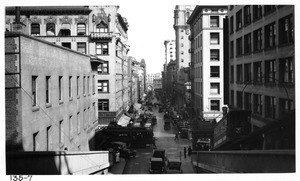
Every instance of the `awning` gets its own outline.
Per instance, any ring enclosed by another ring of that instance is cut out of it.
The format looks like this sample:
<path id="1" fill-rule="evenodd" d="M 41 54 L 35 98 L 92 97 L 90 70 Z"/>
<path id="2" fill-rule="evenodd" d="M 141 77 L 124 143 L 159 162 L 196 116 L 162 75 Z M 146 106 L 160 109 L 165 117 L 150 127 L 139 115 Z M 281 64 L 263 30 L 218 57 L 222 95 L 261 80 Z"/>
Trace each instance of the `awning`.
<path id="1" fill-rule="evenodd" d="M 120 119 L 119 119 L 117 124 L 124 127 L 128 125 L 131 118 L 123 114 Z"/>
<path id="2" fill-rule="evenodd" d="M 141 107 L 142 105 L 138 103 L 135 103 L 134 106 L 135 110 L 137 110 L 138 111 Z"/>

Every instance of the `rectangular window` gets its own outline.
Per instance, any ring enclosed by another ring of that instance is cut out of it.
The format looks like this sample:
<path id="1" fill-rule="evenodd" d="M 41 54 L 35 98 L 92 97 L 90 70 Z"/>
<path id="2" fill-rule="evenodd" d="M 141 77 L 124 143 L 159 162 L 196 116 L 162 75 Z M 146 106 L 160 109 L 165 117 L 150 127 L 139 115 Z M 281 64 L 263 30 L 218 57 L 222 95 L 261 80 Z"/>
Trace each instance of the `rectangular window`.
<path id="1" fill-rule="evenodd" d="M 92 80 L 92 93 L 95 94 L 95 75 L 93 75 Z"/>
<path id="2" fill-rule="evenodd" d="M 245 99 L 244 103 L 245 101 L 244 108 L 246 110 L 251 110 L 252 112 L 252 106 L 251 93 L 245 93 L 244 96 L 244 101 Z"/>
<path id="3" fill-rule="evenodd" d="M 230 66 L 230 83 L 234 83 L 234 66 L 232 66 L 234 65 Z"/>
<path id="4" fill-rule="evenodd" d="M 273 12 L 274 10 L 275 12 L 276 6 L 274 5 L 264 5 L 264 16 L 265 16 Z"/>
<path id="5" fill-rule="evenodd" d="M 69 98 L 72 98 L 72 76 L 69 76 Z"/>
<path id="6" fill-rule="evenodd" d="M 109 54 L 108 43 L 98 43 L 100 42 L 96 43 L 96 54 L 99 55 L 108 55 Z"/>
<path id="7" fill-rule="evenodd" d="M 244 26 L 245 26 L 251 23 L 251 18 L 250 5 L 246 5 L 244 8 Z"/>
<path id="8" fill-rule="evenodd" d="M 274 97 L 269 96 L 265 96 L 265 115 L 267 118 L 271 118 L 275 119 L 276 115 L 276 98 Z"/>
<path id="9" fill-rule="evenodd" d="M 50 103 L 50 76 L 46 76 L 46 84 L 45 88 L 46 94 L 46 103 Z"/>
<path id="10" fill-rule="evenodd" d="M 293 14 L 291 14 L 285 17 L 280 19 L 279 22 L 279 44 L 284 44 L 293 43 L 294 41 L 294 21 Z"/>
<path id="11" fill-rule="evenodd" d="M 279 59 L 279 79 L 280 83 L 290 83 L 290 84 L 294 83 L 294 72 L 293 57 L 286 57 L 288 58 L 283 58 Z"/>
<path id="12" fill-rule="evenodd" d="M 46 36 L 55 36 L 56 32 L 55 34 L 55 30 L 56 28 L 54 23 L 47 23 L 46 26 Z"/>
<path id="13" fill-rule="evenodd" d="M 257 94 L 253 94 L 253 108 L 254 108 L 253 112 L 256 114 L 262 115 L 262 96 Z"/>
<path id="14" fill-rule="evenodd" d="M 280 98 L 279 100 L 280 114 L 281 115 L 287 114 L 288 113 L 293 110 L 294 110 L 294 102 L 293 100 L 285 99 Z"/>
<path id="15" fill-rule="evenodd" d="M 81 53 L 86 54 L 86 43 L 84 42 L 78 42 L 77 45 L 77 51 Z"/>
<path id="16" fill-rule="evenodd" d="M 85 89 L 86 80 L 86 76 L 83 76 L 83 94 L 84 96 L 86 92 L 85 91 L 86 87 Z"/>
<path id="17" fill-rule="evenodd" d="M 78 97 L 79 95 L 79 78 L 81 77 L 77 76 L 76 84 L 77 82 L 76 87 L 76 93 Z"/>
<path id="18" fill-rule="evenodd" d="M 237 39 L 236 40 L 236 55 L 237 57 L 243 55 L 243 44 L 242 37 L 241 37 Z"/>
<path id="19" fill-rule="evenodd" d="M 59 99 L 61 102 L 62 98 L 62 78 L 64 77 L 60 76 L 59 77 Z"/>
<path id="20" fill-rule="evenodd" d="M 82 23 L 78 23 L 77 26 L 77 35 L 86 35 L 86 25 Z"/>
<path id="21" fill-rule="evenodd" d="M 73 120 L 72 116 L 69 116 L 69 138 L 72 139 L 73 137 L 74 131 L 73 124 Z"/>
<path id="22" fill-rule="evenodd" d="M 230 101 L 231 105 L 232 106 L 234 107 L 234 91 L 232 89 L 230 92 L 230 97 L 231 103 Z"/>
<path id="23" fill-rule="evenodd" d="M 275 83 L 276 67 L 275 60 L 268 60 L 270 61 L 265 61 L 265 81 L 268 83 Z"/>
<path id="24" fill-rule="evenodd" d="M 251 52 L 251 33 L 250 33 L 244 36 L 244 54 L 250 54 Z"/>
<path id="25" fill-rule="evenodd" d="M 210 44 L 219 44 L 219 33 L 210 33 Z"/>
<path id="26" fill-rule="evenodd" d="M 32 106 L 37 106 L 37 77 L 39 76 L 32 76 Z"/>
<path id="27" fill-rule="evenodd" d="M 220 100 L 212 100 L 210 101 L 211 107 L 211 111 L 220 111 Z"/>
<path id="28" fill-rule="evenodd" d="M 90 78 L 91 77 L 87 76 L 87 92 L 89 95 L 90 91 Z"/>
<path id="29" fill-rule="evenodd" d="M 230 44 L 230 58 L 233 58 L 234 56 L 234 41 L 231 41 Z"/>
<path id="30" fill-rule="evenodd" d="M 211 49 L 210 52 L 210 60 L 213 61 L 219 61 L 219 53 L 220 55 L 219 49 Z"/>
<path id="31" fill-rule="evenodd" d="M 242 13 L 242 9 L 236 13 L 236 31 L 240 30 L 242 27 L 242 18 L 243 20 Z"/>
<path id="32" fill-rule="evenodd" d="M 244 64 L 244 79 L 245 83 L 248 83 L 252 81 L 252 77 L 251 74 L 252 76 L 251 67 L 251 63 L 247 63 L 249 64 Z"/>
<path id="33" fill-rule="evenodd" d="M 79 134 L 81 129 L 81 123 L 80 116 L 80 112 L 77 112 L 77 134 Z"/>
<path id="34" fill-rule="evenodd" d="M 98 80 L 98 93 L 108 93 L 109 91 L 109 81 L 107 80 Z"/>
<path id="35" fill-rule="evenodd" d="M 40 24 L 36 23 L 32 23 L 31 26 L 31 35 L 36 36 L 40 36 Z"/>
<path id="36" fill-rule="evenodd" d="M 231 16 L 230 19 L 230 34 L 233 34 L 234 32 L 234 16 Z"/>
<path id="37" fill-rule="evenodd" d="M 220 83 L 210 83 L 210 94 L 220 94 Z"/>
<path id="38" fill-rule="evenodd" d="M 210 77 L 220 77 L 220 71 L 219 66 L 211 66 L 210 69 Z"/>
<path id="39" fill-rule="evenodd" d="M 210 27 L 219 27 L 219 16 L 211 16 L 210 19 Z"/>
<path id="40" fill-rule="evenodd" d="M 243 73 L 242 66 L 240 63 L 238 66 L 237 64 L 236 75 L 236 79 L 237 83 L 242 83 L 243 81 Z"/>
<path id="41" fill-rule="evenodd" d="M 62 42 L 61 46 L 62 45 L 64 47 L 71 49 L 71 43 L 69 42 Z"/>
<path id="42" fill-rule="evenodd" d="M 273 48 L 275 47 L 276 35 L 276 26 L 275 22 L 270 24 L 266 26 L 265 27 L 265 47 L 266 49 Z"/>
<path id="43" fill-rule="evenodd" d="M 243 96 L 242 92 L 238 91 L 237 92 L 237 100 L 236 98 L 237 102 L 237 107 L 241 109 L 243 109 Z"/>
<path id="44" fill-rule="evenodd" d="M 262 49 L 262 28 L 259 29 L 254 31 L 253 34 L 253 40 L 254 42 L 253 45 L 254 43 L 253 48 L 254 52 L 257 51 L 261 51 Z"/>
<path id="45" fill-rule="evenodd" d="M 262 83 L 262 63 L 260 62 L 254 62 L 253 65 L 253 79 L 255 83 Z"/>
<path id="46" fill-rule="evenodd" d="M 255 21 L 261 18 L 262 16 L 262 5 L 253 5 L 253 20 Z"/>
<path id="47" fill-rule="evenodd" d="M 63 121 L 62 119 L 59 123 L 59 146 L 62 147 L 64 146 L 64 128 Z"/>
<path id="48" fill-rule="evenodd" d="M 48 128 L 47 126 L 47 131 L 46 135 L 47 133 L 46 137 L 47 145 L 47 149 L 45 150 L 50 151 L 54 150 L 53 149 L 53 145 L 52 134 L 52 130 L 50 125 Z"/>
<path id="49" fill-rule="evenodd" d="M 33 151 L 38 151 L 38 144 L 39 146 L 38 139 L 38 133 L 40 132 L 37 132 L 33 134 Z"/>
<path id="50" fill-rule="evenodd" d="M 107 99 L 98 99 L 98 111 L 109 111 L 109 100 Z"/>

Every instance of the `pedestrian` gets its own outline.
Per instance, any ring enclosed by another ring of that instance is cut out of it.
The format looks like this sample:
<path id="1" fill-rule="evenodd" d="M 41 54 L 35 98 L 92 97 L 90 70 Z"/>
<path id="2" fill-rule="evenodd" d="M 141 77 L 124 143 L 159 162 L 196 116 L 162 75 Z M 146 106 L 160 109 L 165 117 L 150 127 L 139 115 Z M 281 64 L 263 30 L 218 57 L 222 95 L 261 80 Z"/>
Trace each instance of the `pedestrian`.
<path id="1" fill-rule="evenodd" d="M 176 133 L 175 136 L 174 140 L 177 141 L 178 141 L 178 133 Z"/>
<path id="2" fill-rule="evenodd" d="M 156 149 L 156 139 L 157 138 L 153 137 L 153 143 L 152 141 L 153 147 L 153 149 Z"/>
<path id="3" fill-rule="evenodd" d="M 187 153 L 186 147 L 184 147 L 184 158 L 186 158 L 186 151 Z"/>
<path id="4" fill-rule="evenodd" d="M 191 156 L 192 152 L 191 146 L 189 146 L 188 149 L 188 156 Z"/>

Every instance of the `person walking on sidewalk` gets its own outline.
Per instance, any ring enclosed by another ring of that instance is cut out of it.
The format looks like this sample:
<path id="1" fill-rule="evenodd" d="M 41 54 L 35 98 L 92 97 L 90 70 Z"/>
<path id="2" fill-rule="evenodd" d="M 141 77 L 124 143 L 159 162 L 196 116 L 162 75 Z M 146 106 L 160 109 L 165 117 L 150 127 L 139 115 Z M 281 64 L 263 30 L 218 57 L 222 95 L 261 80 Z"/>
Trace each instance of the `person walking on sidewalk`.
<path id="1" fill-rule="evenodd" d="M 187 152 L 186 147 L 184 147 L 184 158 L 186 158 L 186 154 Z"/>
<path id="2" fill-rule="evenodd" d="M 179 140 L 178 135 L 178 133 L 175 133 L 175 137 L 174 140 L 177 141 Z"/>
<path id="3" fill-rule="evenodd" d="M 191 146 L 189 146 L 188 149 L 188 156 L 191 156 L 192 152 Z"/>

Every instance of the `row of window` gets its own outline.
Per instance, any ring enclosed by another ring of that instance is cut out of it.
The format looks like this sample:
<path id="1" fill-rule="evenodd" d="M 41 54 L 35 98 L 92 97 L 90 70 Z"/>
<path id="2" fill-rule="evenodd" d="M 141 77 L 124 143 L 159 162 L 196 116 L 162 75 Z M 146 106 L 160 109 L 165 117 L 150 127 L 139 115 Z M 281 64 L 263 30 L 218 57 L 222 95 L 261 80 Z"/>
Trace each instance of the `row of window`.
<path id="1" fill-rule="evenodd" d="M 219 95 L 220 93 L 220 83 L 218 82 L 211 82 L 210 85 L 210 95 Z M 202 95 L 203 92 L 201 91 L 203 91 L 202 82 L 195 82 L 194 86 L 195 88 L 195 93 L 197 93 L 201 95 Z"/>
<path id="2" fill-rule="evenodd" d="M 109 55 L 109 50 L 108 43 L 97 42 L 96 45 L 96 55 Z M 86 42 L 77 42 L 77 51 L 81 53 L 86 54 L 87 50 L 86 49 Z M 62 42 L 61 44 L 62 46 L 67 48 L 72 49 L 71 44 L 71 42 Z"/>
<path id="3" fill-rule="evenodd" d="M 61 28 L 58 34 L 56 34 L 56 24 L 54 23 L 47 23 L 46 26 L 46 36 L 71 36 L 71 25 L 67 23 L 65 23 L 61 24 Z M 31 35 L 35 36 L 39 36 L 41 35 L 40 24 L 38 23 L 32 23 L 30 27 L 31 33 Z M 78 23 L 77 26 L 77 36 L 85 36 L 86 34 L 86 24 L 82 23 Z M 107 33 L 108 31 L 108 26 L 104 23 L 102 22 L 96 25 L 96 32 L 99 33 Z"/>
<path id="4" fill-rule="evenodd" d="M 247 109 L 245 110 L 250 110 L 255 114 L 262 116 L 266 118 L 270 118 L 274 119 L 279 117 L 281 115 L 290 111 L 294 109 L 294 104 L 293 100 L 286 99 L 282 98 L 278 98 L 270 96 L 264 96 L 259 94 L 255 94 L 244 92 L 244 95 L 242 92 L 238 91 L 237 90 L 236 95 L 237 107 Z M 231 104 L 234 105 L 234 99 L 235 95 L 233 90 L 231 90 Z"/>
<path id="5" fill-rule="evenodd" d="M 82 113 L 79 110 L 76 115 L 71 115 L 69 116 L 68 121 L 64 120 L 60 120 L 58 126 L 58 133 L 59 133 L 58 137 L 59 149 L 63 149 L 66 145 L 65 144 L 65 138 L 67 137 L 72 142 L 73 138 L 81 133 L 81 128 L 85 129 L 89 126 L 87 125 L 92 123 L 92 120 L 96 120 L 97 119 L 96 114 L 96 102 L 92 103 L 92 107 L 88 107 L 87 109 L 84 109 Z M 46 129 L 46 136 L 41 135 L 40 131 L 33 134 L 33 151 L 50 151 L 57 150 L 57 148 L 54 148 L 54 142 L 53 138 L 55 133 L 54 134 L 53 126 L 48 126 Z M 41 144 L 45 144 L 46 147 L 42 148 Z M 44 143 L 44 142 L 43 138 L 46 137 L 46 143 Z M 77 145 L 78 150 L 80 150 L 80 145 Z M 73 142 L 72 147 L 74 143 L 75 142 Z M 40 142 L 43 141 L 43 143 Z"/>
<path id="6" fill-rule="evenodd" d="M 39 76 L 32 76 L 32 82 L 31 80 L 32 90 L 31 88 L 32 96 L 32 106 L 36 107 L 38 104 L 38 99 L 37 101 L 38 94 L 45 94 L 45 100 L 46 104 L 50 105 L 52 97 L 51 96 L 51 91 L 55 91 L 54 89 L 55 85 L 53 84 L 57 83 L 58 87 L 57 91 L 59 103 L 63 103 L 64 98 L 63 97 L 64 90 L 68 89 L 69 100 L 72 101 L 73 99 L 73 94 L 74 90 L 73 89 L 75 86 L 76 90 L 76 94 L 77 98 L 80 98 L 80 88 L 82 91 L 83 96 L 90 95 L 90 89 L 92 89 L 92 93 L 95 94 L 95 76 L 93 75 L 91 80 L 90 81 L 90 76 L 82 76 L 84 77 L 76 76 L 68 76 L 68 83 L 63 85 L 64 81 L 64 77 L 62 76 L 58 76 L 58 81 L 54 80 L 54 76 L 45 76 L 43 82 L 43 77 Z M 39 86 L 45 87 L 45 89 L 38 89 L 38 85 Z M 45 91 L 44 93 L 40 92 L 37 90 L 41 90 Z M 90 87 L 90 83 L 92 83 L 92 87 Z"/>
<path id="7" fill-rule="evenodd" d="M 263 14 L 264 16 L 268 15 L 276 10 L 276 6 L 274 5 L 263 5 L 265 6 L 259 5 L 254 5 L 253 4 L 252 9 L 250 5 L 246 5 L 240 10 L 236 13 L 236 21 L 235 23 L 236 31 L 238 31 L 244 27 L 245 27 L 251 24 L 251 22 L 254 22 L 262 18 Z M 229 28 L 230 33 L 233 33 L 234 31 L 234 18 L 232 15 L 230 18 L 230 30 Z M 263 13 L 264 10 L 264 15 Z"/>
<path id="8" fill-rule="evenodd" d="M 210 78 L 219 78 L 220 76 L 220 66 L 210 66 Z M 194 73 L 195 77 L 196 78 L 202 78 L 202 66 L 198 67 L 195 67 L 194 69 L 195 75 Z"/>
<path id="9" fill-rule="evenodd" d="M 240 64 L 236 66 L 236 75 L 235 77 L 234 74 L 234 66 L 231 66 L 230 71 L 230 79 L 231 83 L 235 82 L 233 81 L 236 76 L 236 82 L 239 83 L 273 83 L 277 83 L 294 84 L 295 79 L 294 77 L 295 71 L 294 73 L 293 57 L 287 57 L 285 58 L 279 58 L 277 61 L 276 59 L 270 60 L 261 61 L 245 64 Z"/>
<path id="10" fill-rule="evenodd" d="M 291 14 L 279 20 L 278 25 L 279 25 L 278 29 L 279 31 L 278 36 L 277 38 L 277 33 L 276 22 L 273 22 L 265 26 L 264 25 L 264 30 L 261 28 L 255 30 L 251 33 L 244 35 L 244 37 L 240 37 L 236 39 L 236 56 L 241 56 L 244 54 L 248 54 L 262 51 L 263 49 L 263 44 L 266 50 L 271 49 L 276 47 L 276 44 L 281 45 L 289 44 L 294 42 L 294 32 L 293 15 Z M 234 55 L 234 41 L 230 41 L 230 57 L 232 58 Z M 264 32 L 264 37 L 263 35 Z"/>

